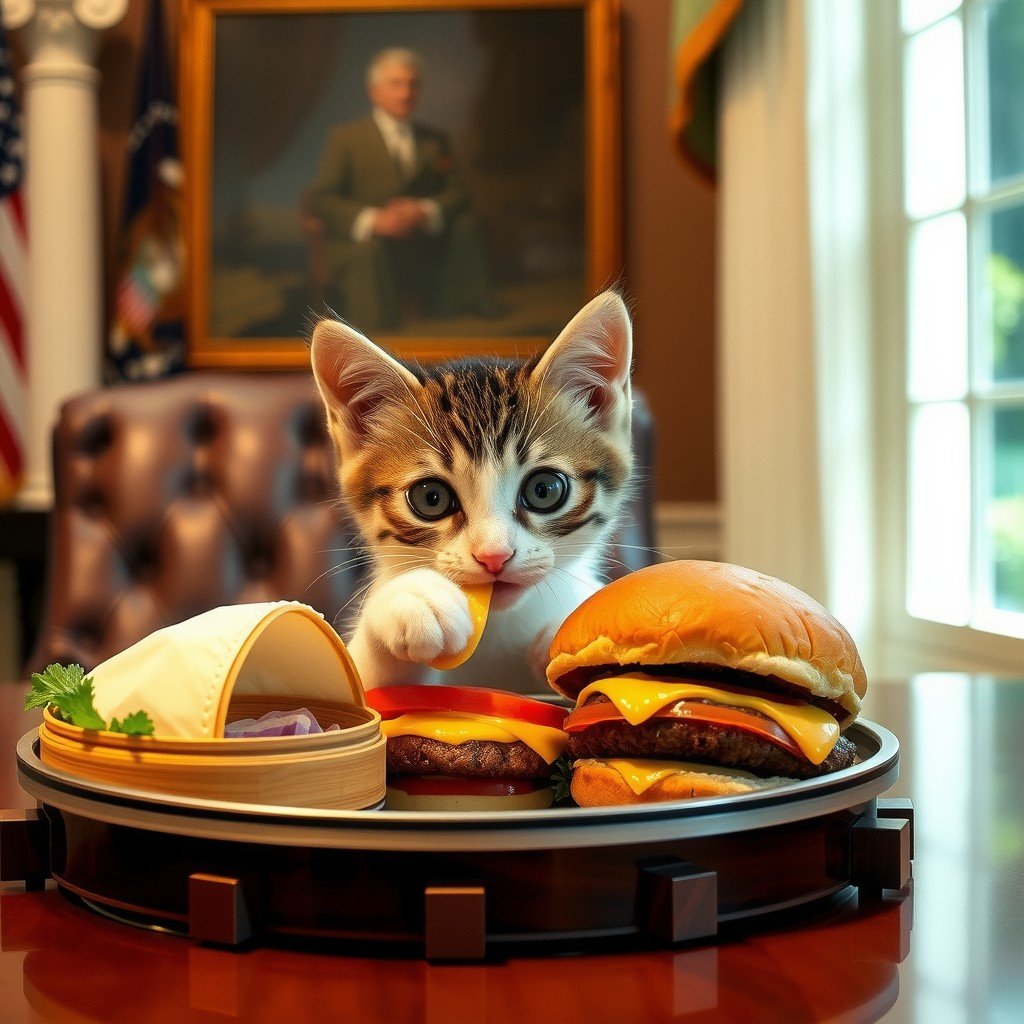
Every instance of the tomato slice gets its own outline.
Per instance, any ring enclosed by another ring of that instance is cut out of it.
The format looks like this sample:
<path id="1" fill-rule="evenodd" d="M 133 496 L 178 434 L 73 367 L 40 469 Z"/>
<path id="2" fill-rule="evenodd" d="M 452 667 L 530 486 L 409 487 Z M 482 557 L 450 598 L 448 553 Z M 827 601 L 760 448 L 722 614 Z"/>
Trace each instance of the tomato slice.
<path id="1" fill-rule="evenodd" d="M 528 698 L 511 692 L 493 689 L 439 685 L 397 685 L 368 690 L 365 695 L 367 704 L 379 712 L 385 721 L 412 712 L 456 711 L 507 718 L 538 725 L 561 729 L 567 713 L 566 709 L 558 705 Z"/>
<path id="2" fill-rule="evenodd" d="M 731 727 L 759 736 L 805 760 L 806 756 L 792 738 L 776 723 L 731 707 L 686 700 L 682 700 L 659 710 L 650 719 L 664 718 L 700 722 Z M 611 721 L 625 721 L 614 704 L 609 701 L 594 701 L 572 711 L 561 727 L 568 733 L 578 732 L 593 725 Z"/>
<path id="3" fill-rule="evenodd" d="M 535 780 L 504 778 L 494 779 L 433 776 L 389 775 L 387 784 L 391 788 L 399 789 L 410 795 L 427 795 L 450 796 L 466 795 L 475 796 L 514 796 L 537 791 L 547 784 Z"/>

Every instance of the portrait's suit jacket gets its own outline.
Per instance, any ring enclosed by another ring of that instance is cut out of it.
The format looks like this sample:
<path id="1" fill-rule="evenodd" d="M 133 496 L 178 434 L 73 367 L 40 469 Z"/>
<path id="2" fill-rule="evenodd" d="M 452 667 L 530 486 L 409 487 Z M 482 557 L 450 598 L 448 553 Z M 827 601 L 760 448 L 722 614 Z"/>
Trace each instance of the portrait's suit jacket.
<path id="1" fill-rule="evenodd" d="M 415 147 L 415 164 L 410 175 L 404 174 L 389 152 L 380 131 L 371 116 L 334 127 L 328 136 L 315 179 L 308 196 L 308 209 L 326 222 L 330 234 L 338 240 L 349 238 L 354 220 L 360 211 L 367 206 L 382 206 L 398 195 L 432 199 L 439 204 L 447 222 L 467 201 L 465 190 L 454 173 L 450 146 L 444 133 L 418 123 L 412 124 Z"/>

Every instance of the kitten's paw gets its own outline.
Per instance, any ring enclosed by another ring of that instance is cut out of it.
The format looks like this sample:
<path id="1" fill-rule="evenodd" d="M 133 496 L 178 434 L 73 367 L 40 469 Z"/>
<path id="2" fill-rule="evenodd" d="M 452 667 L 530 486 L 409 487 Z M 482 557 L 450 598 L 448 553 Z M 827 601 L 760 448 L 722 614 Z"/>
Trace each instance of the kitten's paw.
<path id="1" fill-rule="evenodd" d="M 474 630 L 466 594 L 450 580 L 429 569 L 416 569 L 389 580 L 381 586 L 367 603 L 363 613 L 382 647 L 397 660 L 426 664 L 442 656 L 453 656 L 466 649 Z"/>

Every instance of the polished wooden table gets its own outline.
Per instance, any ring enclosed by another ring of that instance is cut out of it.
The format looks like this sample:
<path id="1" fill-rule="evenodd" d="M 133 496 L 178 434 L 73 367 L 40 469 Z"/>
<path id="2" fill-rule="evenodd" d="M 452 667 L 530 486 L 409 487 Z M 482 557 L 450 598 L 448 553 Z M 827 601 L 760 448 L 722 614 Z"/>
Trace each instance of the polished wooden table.
<path id="1" fill-rule="evenodd" d="M 559 957 L 517 957 L 471 966 L 431 965 L 418 960 L 361 958 L 314 947 L 257 948 L 231 952 L 109 921 L 67 901 L 55 888 L 27 893 L 20 884 L 0 883 L 0 1024 L 49 1021 L 147 1024 L 151 1022 L 407 1022 L 411 1024 L 556 1021 L 567 1024 L 687 1021 L 844 1021 L 987 1022 L 1024 1020 L 1024 681 L 937 673 L 871 687 L 864 714 L 895 732 L 902 744 L 901 780 L 886 796 L 910 796 L 916 809 L 914 880 L 904 892 L 828 908 L 719 937 L 718 941 L 640 953 L 605 952 Z M 26 686 L 0 682 L 0 808 L 33 806 L 16 782 L 14 743 L 39 719 L 20 710 Z"/>

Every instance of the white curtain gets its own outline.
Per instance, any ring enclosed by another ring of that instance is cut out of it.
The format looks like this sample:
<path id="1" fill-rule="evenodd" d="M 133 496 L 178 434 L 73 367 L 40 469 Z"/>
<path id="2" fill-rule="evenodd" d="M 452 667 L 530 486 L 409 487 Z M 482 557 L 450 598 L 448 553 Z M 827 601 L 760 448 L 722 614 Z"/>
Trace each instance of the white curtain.
<path id="1" fill-rule="evenodd" d="M 874 646 L 873 544 L 870 294 L 868 286 L 868 157 L 863 49 L 865 0 L 747 0 L 725 43 L 720 89 L 719 388 L 724 558 L 787 580 L 819 599 L 850 628 L 869 667 Z"/>

